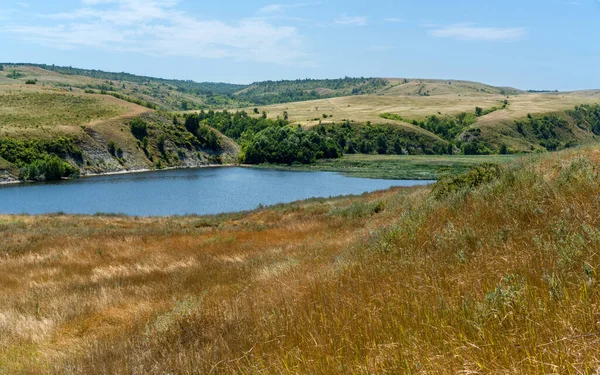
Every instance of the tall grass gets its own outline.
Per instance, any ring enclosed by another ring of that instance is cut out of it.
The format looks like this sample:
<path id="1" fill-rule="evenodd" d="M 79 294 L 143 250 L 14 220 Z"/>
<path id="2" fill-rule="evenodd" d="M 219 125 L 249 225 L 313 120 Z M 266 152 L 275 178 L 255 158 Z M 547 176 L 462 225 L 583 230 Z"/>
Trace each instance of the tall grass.
<path id="1" fill-rule="evenodd" d="M 481 185 L 466 184 L 443 195 L 431 194 L 428 188 L 397 189 L 358 197 L 307 201 L 235 216 L 152 219 L 119 217 L 25 216 L 0 218 L 0 231 L 5 239 L 0 245 L 0 369 L 10 373 L 214 373 L 318 373 L 400 373 L 595 374 L 600 368 L 600 312 L 597 270 L 600 263 L 600 204 L 599 147 L 520 159 Z"/>

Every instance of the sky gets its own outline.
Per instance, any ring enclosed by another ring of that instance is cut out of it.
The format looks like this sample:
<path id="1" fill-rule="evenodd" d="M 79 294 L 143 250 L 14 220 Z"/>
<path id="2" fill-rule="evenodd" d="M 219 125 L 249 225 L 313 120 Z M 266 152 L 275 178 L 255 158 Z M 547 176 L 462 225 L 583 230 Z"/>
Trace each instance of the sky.
<path id="1" fill-rule="evenodd" d="M 0 61 L 54 64 L 82 68 L 131 73 L 156 77 L 218 82 L 245 83 L 266 80 L 354 77 L 461 79 L 517 88 L 561 90 L 600 89 L 600 0 L 295 0 L 232 0 L 228 1 L 154 0 L 0 0 Z"/>

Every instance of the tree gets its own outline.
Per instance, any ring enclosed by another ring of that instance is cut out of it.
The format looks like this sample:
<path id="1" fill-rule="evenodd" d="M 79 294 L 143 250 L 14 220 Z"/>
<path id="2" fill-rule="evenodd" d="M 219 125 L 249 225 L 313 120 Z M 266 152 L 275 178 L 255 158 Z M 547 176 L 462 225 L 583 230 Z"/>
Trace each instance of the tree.
<path id="1" fill-rule="evenodd" d="M 288 121 L 289 117 L 288 112 L 286 111 L 283 112 L 283 117 L 285 121 Z"/>
<path id="2" fill-rule="evenodd" d="M 4 69 L 4 65 L 0 64 L 0 71 L 3 71 Z"/>
<path id="3" fill-rule="evenodd" d="M 386 154 L 387 152 L 387 141 L 384 135 L 382 134 L 380 134 L 377 138 L 377 153 L 380 154 Z"/>
<path id="4" fill-rule="evenodd" d="M 130 121 L 130 128 L 131 132 L 137 140 L 142 140 L 143 138 L 147 136 L 147 123 L 140 119 L 136 118 Z"/>
<path id="5" fill-rule="evenodd" d="M 108 151 L 110 155 L 115 156 L 116 156 L 117 148 L 117 147 L 114 141 L 113 142 L 112 140 L 108 142 Z"/>
<path id="6" fill-rule="evenodd" d="M 259 114 L 259 109 L 255 107 L 253 110 L 254 114 Z"/>
<path id="7" fill-rule="evenodd" d="M 157 144 L 158 149 L 164 156 L 166 153 L 165 146 L 166 138 L 164 134 L 162 134 L 158 137 Z"/>
<path id="8" fill-rule="evenodd" d="M 267 112 L 265 111 L 262 112 L 262 117 L 263 119 L 267 119 Z"/>
<path id="9" fill-rule="evenodd" d="M 200 120 L 198 114 L 190 114 L 185 116 L 185 128 L 191 133 L 195 135 L 197 134 L 199 128 L 200 122 Z"/>
<path id="10" fill-rule="evenodd" d="M 480 107 L 476 107 L 475 112 L 476 116 L 478 117 L 482 116 L 483 113 L 483 109 Z"/>

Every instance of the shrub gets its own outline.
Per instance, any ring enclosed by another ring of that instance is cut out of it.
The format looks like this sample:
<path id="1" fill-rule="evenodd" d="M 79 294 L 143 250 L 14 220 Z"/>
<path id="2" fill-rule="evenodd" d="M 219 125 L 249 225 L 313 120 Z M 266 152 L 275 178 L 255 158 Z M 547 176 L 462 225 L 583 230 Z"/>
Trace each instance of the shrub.
<path id="1" fill-rule="evenodd" d="M 31 85 L 35 85 L 37 82 L 37 80 L 32 79 L 28 79 L 27 81 L 26 79 L 26 84 Z"/>
<path id="2" fill-rule="evenodd" d="M 65 162 L 57 156 L 47 156 L 45 159 L 36 161 L 21 169 L 20 178 L 26 180 L 34 180 L 39 181 L 43 180 L 48 181 L 54 181 L 59 180 L 65 177 L 76 175 L 77 171 L 69 164 Z"/>
<path id="3" fill-rule="evenodd" d="M 116 156 L 117 151 L 117 147 L 114 141 L 110 140 L 108 144 L 108 151 L 112 156 Z"/>
<path id="4" fill-rule="evenodd" d="M 472 189 L 483 184 L 495 180 L 500 177 L 502 170 L 499 165 L 491 163 L 485 163 L 472 169 L 468 172 L 456 175 L 448 174 L 442 175 L 432 189 L 432 194 L 437 198 L 442 198 L 454 192 L 468 189 Z"/>
<path id="5" fill-rule="evenodd" d="M 147 136 L 147 123 L 140 119 L 136 118 L 130 121 L 130 128 L 131 132 L 134 136 L 136 139 L 141 140 Z"/>

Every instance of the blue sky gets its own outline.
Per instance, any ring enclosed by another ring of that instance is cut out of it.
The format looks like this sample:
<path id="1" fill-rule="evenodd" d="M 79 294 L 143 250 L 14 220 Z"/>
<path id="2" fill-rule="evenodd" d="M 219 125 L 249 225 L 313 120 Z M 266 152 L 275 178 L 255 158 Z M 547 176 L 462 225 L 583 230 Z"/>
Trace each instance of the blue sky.
<path id="1" fill-rule="evenodd" d="M 190 0 L 0 0 L 0 61 L 42 63 L 134 73 L 158 77 L 242 83 L 271 79 L 332 78 L 347 76 L 463 79 L 527 89 L 556 89 L 563 90 L 600 88 L 600 0 L 370 0 L 301 0 L 293 1 L 271 0 L 194 1 Z"/>

